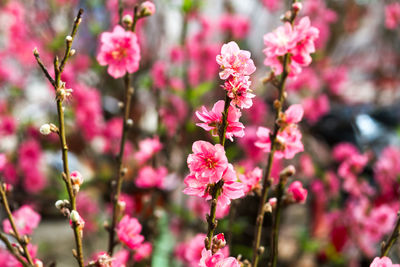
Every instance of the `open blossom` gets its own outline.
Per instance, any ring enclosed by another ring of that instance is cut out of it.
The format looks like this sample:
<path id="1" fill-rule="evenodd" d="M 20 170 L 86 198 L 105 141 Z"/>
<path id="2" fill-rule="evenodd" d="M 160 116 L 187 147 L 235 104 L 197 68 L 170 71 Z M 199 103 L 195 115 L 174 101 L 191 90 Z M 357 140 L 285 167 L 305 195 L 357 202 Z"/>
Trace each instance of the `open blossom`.
<path id="1" fill-rule="evenodd" d="M 137 178 L 135 181 L 136 186 L 140 188 L 150 188 L 155 187 L 161 189 L 163 189 L 166 176 L 167 176 L 168 172 L 167 168 L 163 167 L 160 167 L 156 169 L 149 166 L 146 166 L 141 169 L 140 170 Z"/>
<path id="2" fill-rule="evenodd" d="M 211 111 L 209 111 L 203 106 L 200 111 L 196 111 L 196 117 L 202 121 L 202 123 L 197 123 L 196 125 L 202 128 L 207 131 L 211 131 L 213 136 L 218 136 L 218 129 L 222 122 L 222 114 L 224 110 L 225 101 L 221 100 L 215 103 Z M 226 137 L 232 141 L 233 141 L 233 136 L 240 137 L 244 137 L 244 128 L 243 124 L 239 121 L 241 114 L 240 110 L 232 106 L 229 106 L 228 111 Z"/>
<path id="3" fill-rule="evenodd" d="M 223 88 L 226 90 L 229 97 L 232 101 L 231 100 L 231 105 L 235 105 L 239 107 L 240 108 L 246 108 L 246 109 L 251 107 L 253 103 L 252 98 L 256 97 L 255 96 L 255 95 L 251 93 L 250 84 L 251 86 L 251 81 L 249 80 L 249 76 L 233 76 L 224 83 Z"/>
<path id="4" fill-rule="evenodd" d="M 379 185 L 383 191 L 387 192 L 393 190 L 395 184 L 397 184 L 397 179 L 400 173 L 400 151 L 397 147 L 387 146 L 382 152 L 378 160 L 374 166 L 374 176 Z"/>
<path id="5" fill-rule="evenodd" d="M 283 158 L 290 159 L 294 157 L 298 153 L 303 151 L 304 147 L 301 141 L 302 135 L 298 128 L 294 125 L 286 128 L 282 131 L 278 132 L 277 141 L 277 148 L 275 152 L 275 158 Z M 267 128 L 263 127 L 258 127 L 257 133 L 258 141 L 255 142 L 255 145 L 260 148 L 265 152 L 271 152 L 271 144 L 270 135 L 271 131 Z"/>
<path id="6" fill-rule="evenodd" d="M 120 241 L 128 247 L 133 250 L 139 247 L 144 240 L 144 238 L 140 233 L 142 229 L 142 227 L 138 220 L 134 218 L 129 217 L 129 215 L 125 215 L 118 224 L 117 229 L 117 234 Z"/>
<path id="7" fill-rule="evenodd" d="M 306 201 L 307 195 L 308 193 L 306 189 L 304 189 L 302 184 L 300 181 L 296 181 L 292 183 L 291 183 L 288 189 L 288 193 L 293 200 L 298 203 L 303 203 Z"/>
<path id="8" fill-rule="evenodd" d="M 100 65 L 104 66 L 108 65 L 108 72 L 112 77 L 117 78 L 124 76 L 126 72 L 132 73 L 138 70 L 140 58 L 140 47 L 139 47 L 136 34 L 130 31 L 127 31 L 122 27 L 118 25 L 114 27 L 113 32 L 105 32 L 101 34 L 100 41 L 101 42 L 99 52 L 97 56 L 97 60 Z"/>
<path id="9" fill-rule="evenodd" d="M 371 263 L 370 267 L 400 267 L 400 264 L 393 264 L 390 258 L 386 257 L 379 258 L 379 257 L 374 258 L 373 262 Z"/>
<path id="10" fill-rule="evenodd" d="M 289 76 L 296 76 L 301 72 L 301 68 L 308 66 L 311 62 L 311 58 L 310 53 L 316 52 L 315 51 L 314 41 L 318 38 L 319 33 L 318 29 L 310 25 L 310 19 L 307 17 L 303 17 L 297 24 L 293 26 L 287 21 L 283 26 L 278 27 L 274 32 L 266 34 L 264 37 L 264 43 L 266 47 L 263 52 L 265 53 L 266 57 L 264 64 L 271 67 L 273 72 L 277 75 L 281 74 L 283 70 L 283 66 L 280 58 L 286 54 L 291 54 L 290 69 Z"/>
<path id="11" fill-rule="evenodd" d="M 333 157 L 336 161 L 341 162 L 355 155 L 359 154 L 357 147 L 350 143 L 346 142 L 344 142 L 337 144 L 333 149 Z"/>
<path id="12" fill-rule="evenodd" d="M 200 261 L 198 265 L 200 267 L 240 267 L 239 263 L 235 258 L 231 257 L 225 257 L 222 252 L 219 251 L 213 254 L 211 250 L 206 250 L 205 247 L 202 251 Z"/>
<path id="13" fill-rule="evenodd" d="M 223 208 L 230 204 L 232 199 L 237 199 L 243 197 L 245 194 L 245 189 L 243 184 L 237 181 L 236 173 L 232 165 L 230 163 L 224 171 L 222 178 L 224 182 L 223 187 L 222 185 L 221 193 L 218 198 L 218 204 Z M 188 195 L 198 196 L 207 199 L 211 199 L 211 196 L 208 191 L 210 184 L 208 178 L 204 177 L 199 177 L 193 174 L 189 174 L 185 179 L 184 182 L 187 186 L 183 192 Z"/>
<path id="14" fill-rule="evenodd" d="M 28 235 L 32 234 L 33 230 L 38 226 L 41 219 L 41 216 L 37 213 L 30 207 L 26 205 L 24 205 L 12 213 L 16 226 L 17 229 L 20 235 Z M 10 233 L 13 231 L 9 220 L 5 219 L 3 222 L 3 229 L 5 233 Z"/>
<path id="15" fill-rule="evenodd" d="M 256 69 L 253 60 L 250 58 L 251 54 L 249 51 L 241 50 L 237 44 L 233 40 L 227 44 L 224 44 L 221 49 L 221 53 L 216 59 L 222 70 L 219 74 L 221 79 L 225 80 L 232 76 L 242 76 L 251 75 Z"/>
<path id="16" fill-rule="evenodd" d="M 301 105 L 299 104 L 293 104 L 295 105 L 291 105 L 284 113 L 280 113 L 280 117 L 279 117 L 278 121 L 281 126 L 287 126 L 287 125 L 299 123 L 302 119 L 304 111 Z"/>
<path id="17" fill-rule="evenodd" d="M 140 141 L 139 142 L 139 151 L 137 151 L 134 155 L 135 159 L 141 164 L 145 162 L 162 149 L 163 145 L 162 144 L 159 140 L 158 136 L 157 136 L 153 138 L 147 138 Z"/>
<path id="18" fill-rule="evenodd" d="M 211 143 L 204 141 L 195 141 L 192 146 L 193 154 L 189 155 L 187 160 L 188 166 L 192 174 L 202 179 L 207 179 L 208 183 L 213 183 L 217 182 L 221 179 L 223 174 L 225 170 L 228 166 L 228 161 L 225 152 L 224 147 L 219 144 L 213 145 Z"/>

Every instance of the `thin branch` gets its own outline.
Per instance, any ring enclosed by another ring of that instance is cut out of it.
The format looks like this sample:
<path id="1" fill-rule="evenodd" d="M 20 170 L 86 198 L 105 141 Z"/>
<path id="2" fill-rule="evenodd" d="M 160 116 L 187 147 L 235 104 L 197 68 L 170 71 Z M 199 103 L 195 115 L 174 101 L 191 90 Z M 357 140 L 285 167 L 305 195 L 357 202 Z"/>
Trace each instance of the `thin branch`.
<path id="1" fill-rule="evenodd" d="M 30 265 L 33 265 L 33 261 L 31 256 L 27 247 L 28 243 L 28 239 L 22 237 L 19 232 L 17 227 L 16 226 L 12 213 L 9 206 L 5 190 L 4 189 L 3 184 L 0 184 L 0 193 L 1 201 L 5 209 L 7 216 L 8 219 L 13 230 L 13 234 L 18 242 L 22 248 L 24 252 L 24 256 Z"/>
<path id="2" fill-rule="evenodd" d="M 390 236 L 386 242 L 382 242 L 381 255 L 381 257 L 387 256 L 391 248 L 397 240 L 400 235 L 400 212 L 399 210 L 397 217 L 398 215 L 398 218 L 395 226 Z"/>
<path id="3" fill-rule="evenodd" d="M 17 247 L 12 246 L 12 245 L 9 241 L 6 235 L 2 233 L 0 233 L 0 238 L 3 242 L 7 248 L 8 251 L 24 266 L 22 267 L 28 267 L 32 266 L 27 264 L 27 263 L 22 257 L 16 248 Z"/>

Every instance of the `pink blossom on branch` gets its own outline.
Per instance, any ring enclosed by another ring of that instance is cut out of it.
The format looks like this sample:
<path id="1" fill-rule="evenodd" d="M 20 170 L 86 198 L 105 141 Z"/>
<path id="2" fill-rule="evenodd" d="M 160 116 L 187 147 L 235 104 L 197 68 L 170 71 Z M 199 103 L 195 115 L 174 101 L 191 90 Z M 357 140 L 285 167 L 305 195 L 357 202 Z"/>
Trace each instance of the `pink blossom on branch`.
<path id="1" fill-rule="evenodd" d="M 240 76 L 251 75 L 256 69 L 254 62 L 250 59 L 251 54 L 249 51 L 241 50 L 235 42 L 232 41 L 227 44 L 224 44 L 221 49 L 221 53 L 216 59 L 222 70 L 219 74 L 221 79 L 225 80 L 232 76 Z"/>
<path id="2" fill-rule="evenodd" d="M 300 181 L 296 181 L 292 183 L 291 183 L 288 189 L 288 194 L 292 200 L 293 199 L 295 202 L 300 203 L 304 203 L 306 200 L 308 192 L 305 188 L 304 190 L 302 183 Z"/>
<path id="3" fill-rule="evenodd" d="M 105 32 L 101 34 L 100 41 L 100 47 L 97 59 L 100 65 L 104 66 L 108 65 L 108 73 L 115 79 L 122 77 L 127 73 L 133 73 L 138 70 L 140 58 L 140 49 L 136 34 L 130 31 L 127 31 L 122 27 L 118 25 L 114 27 L 113 32 Z"/>
<path id="4" fill-rule="evenodd" d="M 246 109 L 251 107 L 253 103 L 252 98 L 256 97 L 255 96 L 255 95 L 251 93 L 250 84 L 251 86 L 251 81 L 249 80 L 249 76 L 233 76 L 230 78 L 224 83 L 223 88 L 226 90 L 229 97 L 232 101 L 231 100 L 231 105 L 235 105 L 239 107 L 240 108 L 246 108 Z"/>
<path id="5" fill-rule="evenodd" d="M 203 122 L 195 124 L 207 131 L 211 131 L 212 136 L 218 136 L 218 131 L 219 127 L 222 123 L 222 114 L 224 110 L 225 101 L 221 100 L 215 103 L 211 111 L 209 111 L 203 106 L 200 111 L 196 111 L 196 115 L 198 119 Z M 233 136 L 238 137 L 244 137 L 244 128 L 243 124 L 239 121 L 241 114 L 240 110 L 230 105 L 228 109 L 227 123 L 226 136 L 229 140 L 233 141 Z"/>
<path id="6" fill-rule="evenodd" d="M 153 188 L 151 187 L 162 189 L 164 188 L 165 181 L 166 175 L 167 177 L 168 172 L 167 168 L 163 167 L 160 167 L 156 169 L 149 166 L 144 166 L 146 167 L 141 168 L 135 181 L 136 186 L 140 188 Z"/>
<path id="7" fill-rule="evenodd" d="M 211 250 L 206 250 L 204 247 L 201 254 L 201 258 L 198 266 L 201 267 L 240 267 L 240 265 L 238 261 L 234 258 L 233 257 L 229 257 L 225 258 L 225 256 L 219 251 L 213 254 Z"/>
<path id="8" fill-rule="evenodd" d="M 215 183 L 221 180 L 223 174 L 228 166 L 228 161 L 225 152 L 224 147 L 219 144 L 213 145 L 211 143 L 204 141 L 195 141 L 192 146 L 193 154 L 189 155 L 187 160 L 188 166 L 192 174 L 202 179 L 206 179 L 210 184 Z"/>
<path id="9" fill-rule="evenodd" d="M 385 7 L 385 15 L 386 19 L 385 20 L 385 24 L 386 28 L 394 30 L 400 23 L 400 3 L 396 2 L 393 3 L 389 4 Z"/>

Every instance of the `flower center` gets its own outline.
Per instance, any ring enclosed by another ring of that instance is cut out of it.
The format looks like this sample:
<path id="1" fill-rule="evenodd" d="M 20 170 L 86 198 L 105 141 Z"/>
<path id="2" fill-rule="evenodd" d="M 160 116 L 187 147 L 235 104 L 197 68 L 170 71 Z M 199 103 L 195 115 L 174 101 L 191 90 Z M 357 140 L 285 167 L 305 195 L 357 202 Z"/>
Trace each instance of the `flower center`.
<path id="1" fill-rule="evenodd" d="M 127 56 L 127 52 L 125 48 L 121 48 L 120 46 L 120 48 L 111 52 L 112 57 L 116 60 L 120 60 L 126 57 Z"/>

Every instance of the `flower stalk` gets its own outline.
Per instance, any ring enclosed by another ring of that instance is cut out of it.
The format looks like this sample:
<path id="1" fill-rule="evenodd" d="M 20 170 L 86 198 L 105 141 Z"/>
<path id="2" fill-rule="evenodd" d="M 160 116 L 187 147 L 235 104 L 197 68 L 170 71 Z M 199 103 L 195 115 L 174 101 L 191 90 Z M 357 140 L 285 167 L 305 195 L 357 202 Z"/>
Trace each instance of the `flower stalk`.
<path id="1" fill-rule="evenodd" d="M 56 56 L 54 60 L 54 71 L 55 75 L 53 79 L 42 62 L 39 53 L 36 48 L 34 51 L 34 55 L 38 64 L 49 81 L 53 86 L 56 91 L 57 99 L 56 97 L 59 128 L 59 136 L 62 153 L 63 169 L 62 175 L 69 197 L 71 211 L 76 211 L 76 195 L 73 191 L 68 162 L 68 147 L 66 139 L 66 134 L 63 102 L 68 95 L 68 89 L 65 89 L 65 85 L 61 80 L 62 73 L 67 62 L 71 55 L 72 43 L 76 35 L 77 31 L 82 19 L 83 9 L 80 9 L 74 21 L 72 30 L 70 35 L 66 37 L 66 47 L 64 55 L 60 63 L 58 56 Z M 72 224 L 75 240 L 76 250 L 72 251 L 80 267 L 84 267 L 84 261 L 82 239 L 81 231 L 78 224 L 73 222 Z"/>
<path id="2" fill-rule="evenodd" d="M 380 257 L 382 258 L 383 257 L 388 255 L 392 247 L 397 240 L 400 235 L 400 212 L 399 210 L 397 217 L 398 215 L 398 218 L 395 226 L 391 234 L 386 242 L 384 241 L 382 242 L 381 253 Z"/>
<path id="3" fill-rule="evenodd" d="M 129 73 L 126 73 L 123 79 L 125 91 L 123 107 L 123 125 L 120 146 L 119 152 L 117 156 L 118 172 L 116 179 L 112 182 L 113 192 L 112 202 L 113 206 L 111 224 L 109 229 L 108 255 L 112 256 L 114 251 L 115 246 L 117 243 L 115 239 L 115 231 L 118 219 L 119 214 L 118 210 L 118 203 L 121 192 L 124 177 L 127 171 L 123 164 L 123 159 L 128 131 L 131 125 L 127 122 L 130 120 L 131 102 L 134 91 L 134 89 L 131 85 L 131 77 Z M 138 19 L 136 15 L 137 13 L 137 8 L 136 6 L 133 13 L 134 15 L 133 22 L 131 27 L 129 27 L 132 32 L 135 32 L 136 23 Z M 120 10 L 122 10 L 122 4 L 119 0 Z M 120 11 L 120 18 L 122 14 Z"/>

